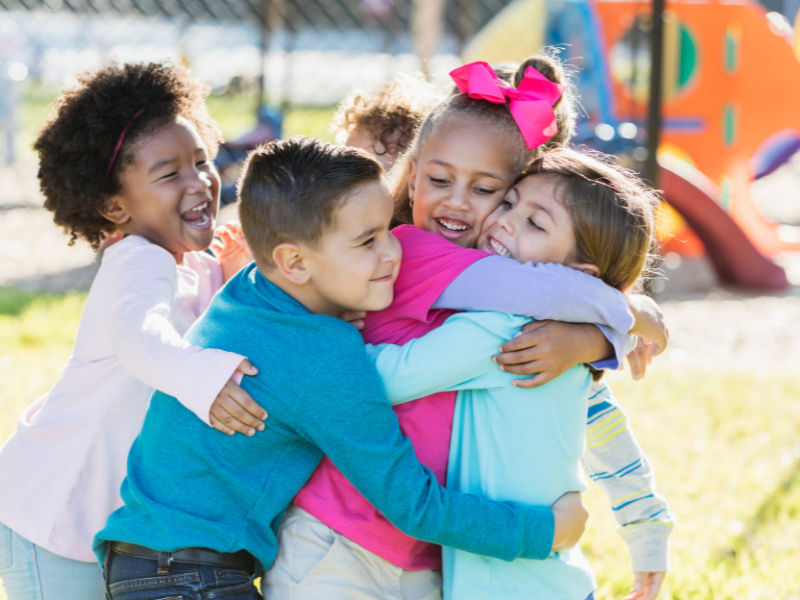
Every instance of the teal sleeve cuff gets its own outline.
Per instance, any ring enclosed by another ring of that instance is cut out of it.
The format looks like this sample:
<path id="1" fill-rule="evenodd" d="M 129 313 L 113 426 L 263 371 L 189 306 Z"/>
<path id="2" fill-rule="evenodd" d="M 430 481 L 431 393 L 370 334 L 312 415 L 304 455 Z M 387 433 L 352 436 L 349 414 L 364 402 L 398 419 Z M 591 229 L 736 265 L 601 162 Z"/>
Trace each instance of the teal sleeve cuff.
<path id="1" fill-rule="evenodd" d="M 524 535 L 525 545 L 520 558 L 544 560 L 551 554 L 554 540 L 555 528 L 555 519 L 552 509 L 547 506 L 531 506 L 526 508 L 524 515 Z"/>

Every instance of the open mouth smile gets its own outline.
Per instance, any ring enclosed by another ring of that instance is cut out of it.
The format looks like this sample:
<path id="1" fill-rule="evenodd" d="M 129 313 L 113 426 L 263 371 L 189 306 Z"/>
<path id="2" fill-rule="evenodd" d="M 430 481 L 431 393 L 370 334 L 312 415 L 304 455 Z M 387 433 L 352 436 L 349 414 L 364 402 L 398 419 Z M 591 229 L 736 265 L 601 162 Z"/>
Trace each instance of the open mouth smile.
<path id="1" fill-rule="evenodd" d="M 509 250 L 505 246 L 498 242 L 494 239 L 490 237 L 488 241 L 491 249 L 497 255 L 506 257 L 511 258 L 512 256 Z"/>
<path id="2" fill-rule="evenodd" d="M 456 239 L 468 232 L 472 230 L 472 227 L 463 221 L 447 218 L 435 218 L 434 220 L 437 224 L 443 236 L 450 239 Z"/>
<path id="3" fill-rule="evenodd" d="M 206 202 L 195 207 L 181 214 L 181 219 L 189 226 L 199 231 L 209 231 L 213 225 L 213 217 L 211 211 L 211 201 L 206 201 Z"/>

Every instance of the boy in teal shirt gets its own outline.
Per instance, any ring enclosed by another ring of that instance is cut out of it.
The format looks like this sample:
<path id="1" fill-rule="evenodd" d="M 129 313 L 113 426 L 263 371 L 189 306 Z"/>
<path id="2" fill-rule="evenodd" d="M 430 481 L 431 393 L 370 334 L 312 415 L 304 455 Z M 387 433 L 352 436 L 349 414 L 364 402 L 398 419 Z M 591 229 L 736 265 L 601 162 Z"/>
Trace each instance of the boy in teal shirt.
<path id="1" fill-rule="evenodd" d="M 547 557 L 554 544 L 576 543 L 586 518 L 578 497 L 570 494 L 551 507 L 492 501 L 443 490 L 430 470 L 419 464 L 409 441 L 403 437 L 357 330 L 335 317 L 345 310 L 379 310 L 391 303 L 400 257 L 399 245 L 389 231 L 393 205 L 378 162 L 362 152 L 309 139 L 296 138 L 270 144 L 250 154 L 240 187 L 242 228 L 257 261 L 227 283 L 186 337 L 191 343 L 243 353 L 261 368 L 259 374 L 243 382 L 244 389 L 271 414 L 264 431 L 252 438 L 227 436 L 203 426 L 171 396 L 155 393 L 141 433 L 132 447 L 122 494 L 125 505 L 113 514 L 95 540 L 95 552 L 104 564 L 109 599 L 125 598 L 135 590 L 137 600 L 179 596 L 185 598 L 258 598 L 251 580 L 258 567 L 268 568 L 278 551 L 275 533 L 288 504 L 326 453 L 366 497 L 400 528 L 415 537 L 506 560 Z"/>

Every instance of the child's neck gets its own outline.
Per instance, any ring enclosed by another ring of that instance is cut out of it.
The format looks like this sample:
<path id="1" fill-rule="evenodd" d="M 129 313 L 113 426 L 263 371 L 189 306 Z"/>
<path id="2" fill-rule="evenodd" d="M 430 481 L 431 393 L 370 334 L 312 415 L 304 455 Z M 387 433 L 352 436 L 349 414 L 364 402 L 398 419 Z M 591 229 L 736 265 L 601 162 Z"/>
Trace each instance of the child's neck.
<path id="1" fill-rule="evenodd" d="M 342 313 L 344 309 L 335 305 L 320 295 L 311 282 L 302 285 L 298 285 L 290 281 L 279 272 L 278 268 L 268 269 L 258 268 L 261 274 L 268 280 L 301 304 L 312 314 L 320 314 L 337 317 Z"/>

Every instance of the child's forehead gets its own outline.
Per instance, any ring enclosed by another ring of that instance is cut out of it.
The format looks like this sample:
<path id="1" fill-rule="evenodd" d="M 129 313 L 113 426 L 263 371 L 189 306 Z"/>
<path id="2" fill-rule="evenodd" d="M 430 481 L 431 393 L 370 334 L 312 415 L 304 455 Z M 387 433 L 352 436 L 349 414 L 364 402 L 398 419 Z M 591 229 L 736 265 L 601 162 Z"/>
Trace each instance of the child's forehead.
<path id="1" fill-rule="evenodd" d="M 393 211 L 393 204 L 391 194 L 384 176 L 382 178 L 357 185 L 347 193 L 333 213 L 333 224 L 324 235 L 347 238 L 357 237 L 365 231 L 373 229 L 385 229 L 389 227 Z"/>

